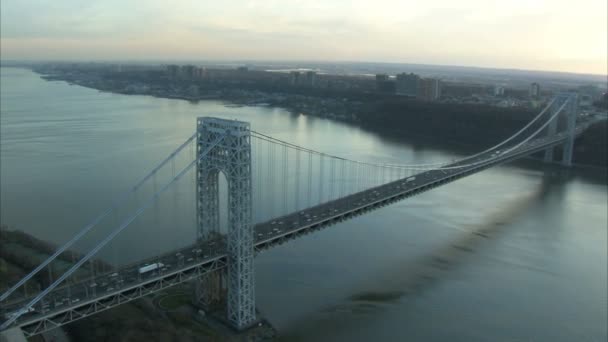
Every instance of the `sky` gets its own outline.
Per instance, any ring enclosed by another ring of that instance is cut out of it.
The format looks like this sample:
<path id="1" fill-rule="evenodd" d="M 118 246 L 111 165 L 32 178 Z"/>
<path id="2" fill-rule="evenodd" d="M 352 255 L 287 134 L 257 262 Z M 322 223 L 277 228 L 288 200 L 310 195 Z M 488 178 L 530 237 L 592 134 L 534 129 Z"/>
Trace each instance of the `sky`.
<path id="1" fill-rule="evenodd" d="M 272 0 L 264 1 L 206 0 L 200 1 L 170 0 L 2 0 L 0 4 L 0 58 L 5 59 L 135 60 L 294 60 L 392 62 L 545 70 L 600 74 L 608 74 L 607 0 L 413 0 L 375 0 L 371 1 L 343 0 Z"/>

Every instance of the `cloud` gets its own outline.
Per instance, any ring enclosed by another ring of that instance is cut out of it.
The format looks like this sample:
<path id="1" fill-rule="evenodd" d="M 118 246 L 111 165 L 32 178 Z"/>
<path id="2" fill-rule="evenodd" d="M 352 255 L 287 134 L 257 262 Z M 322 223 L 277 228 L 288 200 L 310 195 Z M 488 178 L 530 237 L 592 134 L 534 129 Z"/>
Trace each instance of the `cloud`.
<path id="1" fill-rule="evenodd" d="M 2 0 L 0 31 L 4 59 L 48 55 L 69 57 L 77 55 L 83 58 L 99 58 L 100 54 L 117 58 L 139 58 L 143 56 L 183 59 L 197 58 L 355 60 L 428 63 L 551 69 L 587 72 L 606 73 L 607 42 L 606 1 L 579 0 L 575 6 L 564 0 L 515 0 L 498 2 L 477 0 L 444 1 L 382 0 L 367 1 L 351 0 L 240 1 L 236 0 L 209 1 L 115 0 L 93 1 L 67 0 Z"/>

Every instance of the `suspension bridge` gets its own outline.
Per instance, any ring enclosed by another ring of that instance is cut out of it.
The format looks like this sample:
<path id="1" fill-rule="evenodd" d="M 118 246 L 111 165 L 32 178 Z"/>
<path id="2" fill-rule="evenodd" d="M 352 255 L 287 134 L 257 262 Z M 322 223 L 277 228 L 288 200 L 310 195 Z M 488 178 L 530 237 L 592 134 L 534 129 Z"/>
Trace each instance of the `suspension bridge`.
<path id="1" fill-rule="evenodd" d="M 498 165 L 543 151 L 545 161 L 554 161 L 554 147 L 562 146 L 562 165 L 571 166 L 574 139 L 589 126 L 588 122 L 577 122 L 577 98 L 575 94 L 562 93 L 557 95 L 527 124 L 508 138 L 490 148 L 459 159 L 422 164 L 375 163 L 354 160 L 309 149 L 255 131 L 245 122 L 206 117 L 197 118 L 195 133 L 131 188 L 116 199 L 112 205 L 80 230 L 39 265 L 0 295 L 0 330 L 19 329 L 29 337 L 185 282 L 196 283 L 196 300 L 204 305 L 220 301 L 225 304 L 227 322 L 237 330 L 243 330 L 257 323 L 255 300 L 254 259 L 256 253 L 299 237 Z M 140 260 L 101 266 L 99 260 L 106 250 L 146 212 L 157 212 L 162 196 L 178 183 L 188 181 L 195 213 L 192 221 L 196 239 L 176 249 L 158 251 Z M 220 202 L 227 202 L 227 231 L 221 231 Z M 220 174 L 224 175 L 227 185 L 226 197 L 220 195 Z M 88 248 L 74 248 L 84 241 L 90 241 Z"/>

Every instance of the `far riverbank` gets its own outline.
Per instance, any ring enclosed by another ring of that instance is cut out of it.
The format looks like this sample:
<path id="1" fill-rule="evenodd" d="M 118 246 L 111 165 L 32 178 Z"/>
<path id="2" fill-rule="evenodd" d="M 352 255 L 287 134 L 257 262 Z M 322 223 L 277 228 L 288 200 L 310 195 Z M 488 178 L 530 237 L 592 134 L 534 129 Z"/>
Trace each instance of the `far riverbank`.
<path id="1" fill-rule="evenodd" d="M 520 129 L 535 115 L 536 111 L 526 108 L 502 108 L 485 105 L 432 103 L 397 97 L 341 98 L 329 95 L 270 92 L 259 89 L 207 85 L 194 95 L 184 91 L 165 92 L 151 90 L 142 94 L 120 84 L 108 86 L 107 82 L 96 81 L 63 74 L 39 75 L 46 80 L 59 81 L 107 92 L 126 95 L 146 95 L 161 98 L 179 99 L 194 102 L 209 100 L 222 100 L 229 106 L 266 106 L 284 109 L 292 113 L 315 116 L 354 125 L 369 132 L 394 141 L 411 144 L 424 144 L 441 149 L 465 154 L 492 146 Z M 608 168 L 608 142 L 607 137 L 608 127 L 605 120 L 594 124 L 582 135 L 576 139 L 573 162 L 577 168 L 593 167 Z M 562 152 L 558 149 L 557 156 Z"/>

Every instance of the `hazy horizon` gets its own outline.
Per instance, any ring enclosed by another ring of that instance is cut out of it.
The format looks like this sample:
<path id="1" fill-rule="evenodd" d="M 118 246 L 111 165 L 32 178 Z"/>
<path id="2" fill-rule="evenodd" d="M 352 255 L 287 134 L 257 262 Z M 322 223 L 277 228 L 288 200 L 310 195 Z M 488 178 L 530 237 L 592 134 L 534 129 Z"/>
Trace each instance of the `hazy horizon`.
<path id="1" fill-rule="evenodd" d="M 306 60 L 295 59 L 291 60 L 269 59 L 190 59 L 186 58 L 178 59 L 123 59 L 119 58 L 111 59 L 40 59 L 6 59 L 0 58 L 0 63 L 71 63 L 103 63 L 110 64 L 114 63 L 123 64 L 147 64 L 162 65 L 174 63 L 175 64 L 201 64 L 210 63 L 218 65 L 223 63 L 227 64 L 259 66 L 265 63 L 312 64 L 329 64 L 333 65 L 348 64 L 365 64 L 396 65 L 405 65 L 434 68 L 450 68 L 475 69 L 491 71 L 525 72 L 573 75 L 600 77 L 608 76 L 608 74 L 552 70 L 484 66 L 466 65 L 433 64 L 425 63 L 393 62 L 362 60 Z"/>
<path id="2" fill-rule="evenodd" d="M 607 1 L 581 0 L 574 7 L 570 2 L 545 0 L 533 1 L 516 0 L 505 3 L 490 3 L 479 0 L 463 0 L 456 6 L 451 2 L 433 0 L 422 3 L 389 0 L 369 2 L 334 1 L 330 3 L 313 1 L 296 1 L 288 4 L 278 1 L 224 1 L 220 3 L 202 3 L 175 1 L 170 4 L 162 1 L 105 1 L 101 3 L 83 3 L 72 0 L 60 1 L 28 1 L 6 0 L 2 2 L 0 43 L 3 60 L 91 60 L 143 62 L 157 60 L 184 60 L 245 61 L 398 63 L 443 66 L 455 66 L 518 70 L 531 70 L 599 75 L 607 75 Z"/>

